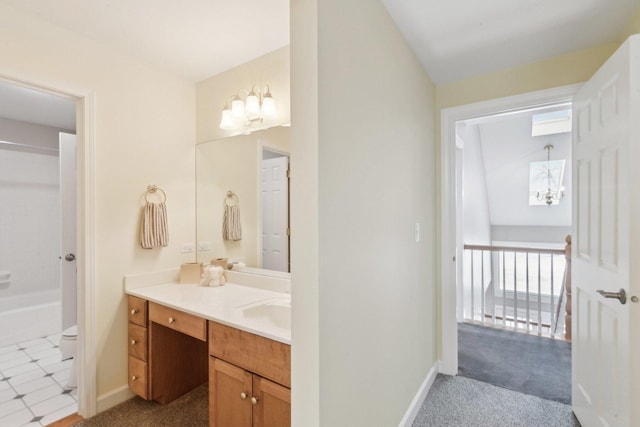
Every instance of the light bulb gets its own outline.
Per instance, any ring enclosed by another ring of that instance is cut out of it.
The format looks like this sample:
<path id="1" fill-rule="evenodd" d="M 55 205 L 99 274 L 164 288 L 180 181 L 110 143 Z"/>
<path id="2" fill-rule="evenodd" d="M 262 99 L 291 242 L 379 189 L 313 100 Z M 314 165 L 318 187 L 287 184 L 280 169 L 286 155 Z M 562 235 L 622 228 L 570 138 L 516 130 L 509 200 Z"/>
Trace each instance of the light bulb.
<path id="1" fill-rule="evenodd" d="M 249 94 L 246 99 L 246 105 L 245 107 L 247 115 L 252 116 L 258 116 L 260 113 L 260 108 L 259 99 L 256 93 L 252 90 Z"/>
<path id="2" fill-rule="evenodd" d="M 222 112 L 222 115 L 219 127 L 224 130 L 231 130 L 235 128 L 235 122 L 233 118 L 231 110 L 226 105 Z"/>
<path id="3" fill-rule="evenodd" d="M 246 115 L 245 114 L 245 106 L 242 100 L 237 95 L 232 99 L 231 111 L 234 118 L 241 118 Z"/>
<path id="4" fill-rule="evenodd" d="M 275 118 L 276 114 L 276 109 L 275 102 L 269 91 L 263 96 L 262 107 L 262 113 L 263 117 L 268 118 Z"/>

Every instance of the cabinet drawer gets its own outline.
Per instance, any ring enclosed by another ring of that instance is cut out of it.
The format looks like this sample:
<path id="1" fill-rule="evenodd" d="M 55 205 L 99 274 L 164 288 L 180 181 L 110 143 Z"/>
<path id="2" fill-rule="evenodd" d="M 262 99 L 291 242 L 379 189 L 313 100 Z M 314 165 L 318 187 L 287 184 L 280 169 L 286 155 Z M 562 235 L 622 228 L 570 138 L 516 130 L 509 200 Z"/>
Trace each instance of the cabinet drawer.
<path id="1" fill-rule="evenodd" d="M 133 356 L 129 356 L 129 376 L 128 383 L 131 390 L 144 399 L 148 399 L 148 376 L 147 363 Z"/>
<path id="2" fill-rule="evenodd" d="M 128 351 L 129 355 L 136 357 L 144 361 L 147 361 L 147 341 L 147 328 L 142 327 L 132 323 L 128 323 Z"/>
<path id="3" fill-rule="evenodd" d="M 147 326 L 147 301 L 143 299 L 136 297 L 132 296 L 128 296 L 128 310 L 129 322 L 145 327 Z"/>
<path id="4" fill-rule="evenodd" d="M 291 374 L 290 367 L 291 363 L 290 346 L 286 344 L 210 321 L 209 326 L 209 351 L 211 355 L 260 375 L 282 385 L 291 387 Z"/>
<path id="5" fill-rule="evenodd" d="M 206 320 L 202 318 L 177 310 L 154 303 L 150 303 L 149 310 L 149 317 L 151 321 L 162 325 L 198 339 L 205 342 L 207 338 L 206 327 Z"/>

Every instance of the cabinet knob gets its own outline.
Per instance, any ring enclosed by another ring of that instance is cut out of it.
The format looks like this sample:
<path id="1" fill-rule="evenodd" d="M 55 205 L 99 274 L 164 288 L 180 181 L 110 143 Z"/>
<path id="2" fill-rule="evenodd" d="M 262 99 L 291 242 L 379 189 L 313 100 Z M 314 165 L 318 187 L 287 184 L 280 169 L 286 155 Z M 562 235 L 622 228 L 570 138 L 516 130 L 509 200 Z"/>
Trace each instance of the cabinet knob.
<path id="1" fill-rule="evenodd" d="M 134 375 L 133 377 L 132 375 L 132 380 L 133 382 L 137 380 L 138 378 Z"/>
<path id="2" fill-rule="evenodd" d="M 170 318 L 169 316 L 168 321 L 170 324 L 175 322 L 175 319 L 171 317 Z"/>
<path id="3" fill-rule="evenodd" d="M 137 342 L 135 339 L 131 339 L 131 345 L 134 346 Z"/>
<path id="4" fill-rule="evenodd" d="M 245 400 L 247 398 L 247 394 L 243 392 L 240 394 L 240 398 L 243 400 Z"/>
<path id="5" fill-rule="evenodd" d="M 251 397 L 251 402 L 254 406 L 255 405 L 258 403 L 258 399 L 255 397 Z"/>
<path id="6" fill-rule="evenodd" d="M 130 313 L 132 316 L 136 314 L 138 311 L 136 309 L 132 309 L 130 312 Z"/>

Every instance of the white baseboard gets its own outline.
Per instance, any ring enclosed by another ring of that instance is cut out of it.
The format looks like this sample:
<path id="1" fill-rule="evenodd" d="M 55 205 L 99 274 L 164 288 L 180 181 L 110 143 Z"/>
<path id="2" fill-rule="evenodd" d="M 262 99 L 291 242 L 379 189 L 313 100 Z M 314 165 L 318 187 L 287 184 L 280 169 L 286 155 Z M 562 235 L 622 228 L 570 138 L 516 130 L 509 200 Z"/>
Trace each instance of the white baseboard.
<path id="1" fill-rule="evenodd" d="M 129 388 L 127 384 L 116 389 L 104 394 L 98 396 L 97 403 L 97 412 L 99 413 L 104 411 L 135 396 L 135 395 Z"/>
<path id="2" fill-rule="evenodd" d="M 399 427 L 410 427 L 415 419 L 420 409 L 422 404 L 435 380 L 439 370 L 439 361 L 436 361 L 428 373 L 425 379 L 419 388 L 417 393 L 404 416 L 400 422 Z"/>

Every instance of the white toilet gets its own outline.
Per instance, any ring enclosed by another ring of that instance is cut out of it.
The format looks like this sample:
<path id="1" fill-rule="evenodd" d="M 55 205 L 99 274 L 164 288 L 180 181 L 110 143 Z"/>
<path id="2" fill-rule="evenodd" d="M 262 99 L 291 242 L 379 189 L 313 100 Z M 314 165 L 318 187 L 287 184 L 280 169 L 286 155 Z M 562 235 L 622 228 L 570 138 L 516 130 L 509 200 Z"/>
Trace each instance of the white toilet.
<path id="1" fill-rule="evenodd" d="M 62 361 L 73 358 L 73 360 L 67 384 L 67 388 L 76 388 L 77 386 L 77 324 L 63 331 L 60 341 L 59 346 L 62 356 Z"/>

